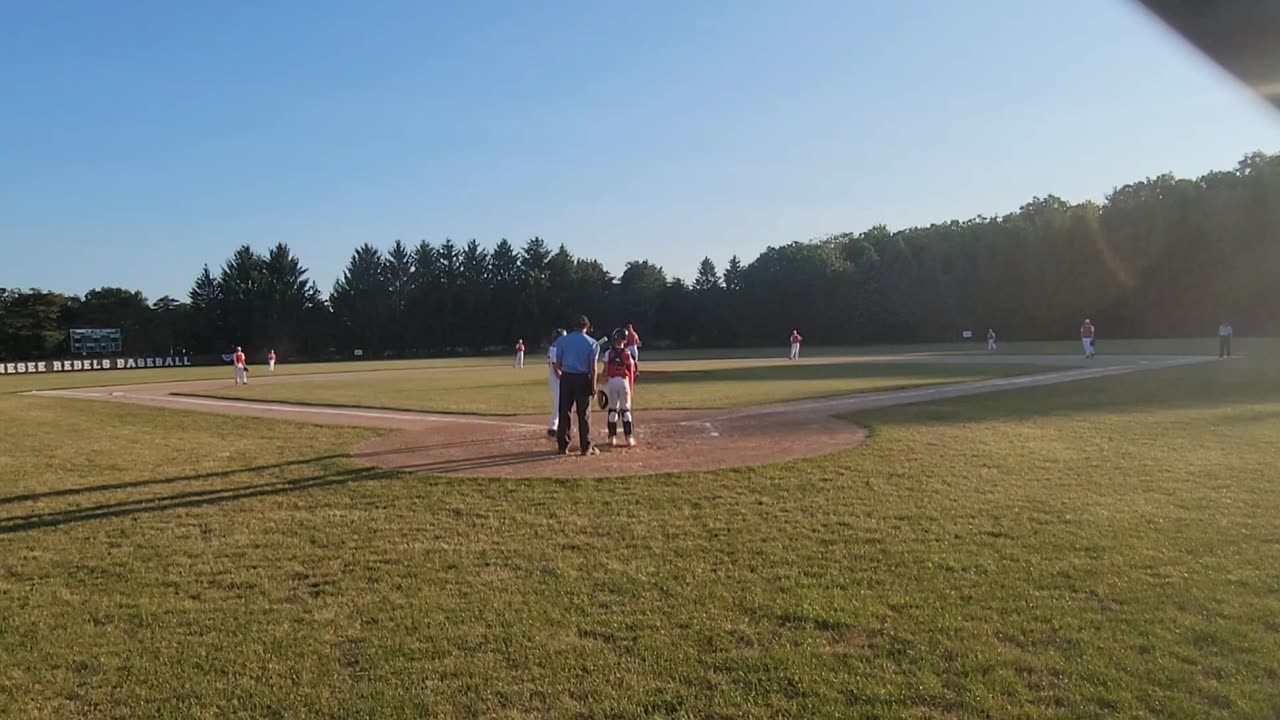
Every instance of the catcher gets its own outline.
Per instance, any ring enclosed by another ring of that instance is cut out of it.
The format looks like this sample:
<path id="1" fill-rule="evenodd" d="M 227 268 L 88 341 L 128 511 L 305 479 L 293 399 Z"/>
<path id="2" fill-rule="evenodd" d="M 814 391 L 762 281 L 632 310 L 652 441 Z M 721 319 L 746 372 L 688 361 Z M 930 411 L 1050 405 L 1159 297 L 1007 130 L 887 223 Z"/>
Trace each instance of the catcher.
<path id="1" fill-rule="evenodd" d="M 610 446 L 618 446 L 617 436 L 619 417 L 622 421 L 626 446 L 634 447 L 636 443 L 634 436 L 631 403 L 633 385 L 638 365 L 625 346 L 627 331 L 620 328 L 613 331 L 610 346 L 603 359 L 605 368 L 607 393 L 601 399 L 603 407 L 608 406 L 608 433 Z"/>

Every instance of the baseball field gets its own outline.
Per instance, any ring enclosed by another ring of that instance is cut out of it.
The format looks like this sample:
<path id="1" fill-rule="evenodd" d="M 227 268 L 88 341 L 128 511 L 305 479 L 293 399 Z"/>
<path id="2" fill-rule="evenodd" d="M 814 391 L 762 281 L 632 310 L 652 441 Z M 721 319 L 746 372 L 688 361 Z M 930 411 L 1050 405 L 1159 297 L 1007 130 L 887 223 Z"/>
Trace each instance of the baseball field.
<path id="1" fill-rule="evenodd" d="M 1084 362 L 1073 343 L 1007 344 L 997 353 L 954 353 L 955 346 L 810 350 L 795 364 L 758 352 L 646 353 L 635 395 L 640 446 L 589 458 L 555 457 L 546 438 L 546 374 L 534 352 L 522 371 L 503 358 L 280 366 L 272 378 L 254 367 L 248 387 L 235 387 L 224 367 L 0 378 L 0 716 L 28 718 L 805 717 L 1280 717 L 1280 342 L 1239 340 L 1232 361 L 1206 357 L 1206 342 L 1104 342 L 1098 360 Z"/>

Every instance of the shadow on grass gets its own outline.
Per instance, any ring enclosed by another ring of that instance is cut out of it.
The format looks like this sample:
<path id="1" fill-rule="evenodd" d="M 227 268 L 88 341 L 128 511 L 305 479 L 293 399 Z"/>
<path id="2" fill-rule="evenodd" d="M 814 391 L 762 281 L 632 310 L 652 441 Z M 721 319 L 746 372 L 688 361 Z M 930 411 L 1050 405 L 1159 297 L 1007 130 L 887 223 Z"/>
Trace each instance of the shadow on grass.
<path id="1" fill-rule="evenodd" d="M 99 520 L 162 512 L 179 509 L 216 506 L 227 503 L 308 490 L 339 486 L 358 482 L 381 481 L 405 477 L 402 471 L 373 467 L 343 469 L 286 480 L 180 492 L 58 510 L 0 518 L 0 535 Z M 403 470 L 424 473 L 444 474 L 555 460 L 557 456 L 550 450 L 541 451 L 509 453 L 425 463 Z M 350 456 L 336 455 L 254 468 L 247 468 L 159 481 L 140 481 L 136 483 L 120 483 L 88 489 L 127 488 L 250 472 L 263 469 L 287 467 Z"/>
<path id="2" fill-rule="evenodd" d="M 0 535 L 103 519 L 114 518 L 186 508 L 212 506 L 230 502 L 364 481 L 389 479 L 397 475 L 394 471 L 371 468 L 355 468 L 282 481 L 177 493 L 170 495 L 79 507 L 67 510 L 0 518 Z"/>
<path id="3" fill-rule="evenodd" d="M 431 474 L 446 474 L 510 466 L 557 461 L 560 457 L 551 450 L 542 450 L 500 454 L 472 458 L 434 461 L 400 467 L 401 471 Z"/>
<path id="4" fill-rule="evenodd" d="M 244 473 L 249 473 L 273 470 L 306 465 L 324 461 L 349 457 L 344 454 L 331 454 L 315 457 L 269 464 L 163 478 L 74 487 L 37 493 L 30 493 L 0 498 L 0 506 L 22 502 L 43 500 L 97 492 L 140 488 L 175 483 L 213 479 Z"/>

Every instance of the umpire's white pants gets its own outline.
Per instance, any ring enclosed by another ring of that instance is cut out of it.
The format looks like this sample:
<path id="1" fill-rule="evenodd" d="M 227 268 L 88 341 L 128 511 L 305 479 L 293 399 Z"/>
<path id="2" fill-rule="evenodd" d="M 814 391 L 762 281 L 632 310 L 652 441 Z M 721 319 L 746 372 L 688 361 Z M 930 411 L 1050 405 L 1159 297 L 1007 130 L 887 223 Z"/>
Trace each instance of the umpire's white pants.
<path id="1" fill-rule="evenodd" d="M 549 372 L 549 385 L 552 399 L 550 420 L 548 428 L 554 430 L 558 430 L 559 414 L 560 384 L 560 378 L 556 376 L 554 369 Z"/>

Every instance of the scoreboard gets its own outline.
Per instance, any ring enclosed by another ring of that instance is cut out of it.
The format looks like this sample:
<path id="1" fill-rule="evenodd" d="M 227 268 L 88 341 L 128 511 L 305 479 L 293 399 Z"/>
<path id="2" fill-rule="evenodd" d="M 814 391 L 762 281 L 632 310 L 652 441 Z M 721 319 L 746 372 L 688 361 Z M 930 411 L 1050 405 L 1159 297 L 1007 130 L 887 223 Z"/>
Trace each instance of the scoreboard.
<path id="1" fill-rule="evenodd" d="M 120 329 L 71 329 L 70 334 L 70 345 L 72 354 L 100 354 L 119 353 L 122 349 L 122 334 Z"/>

